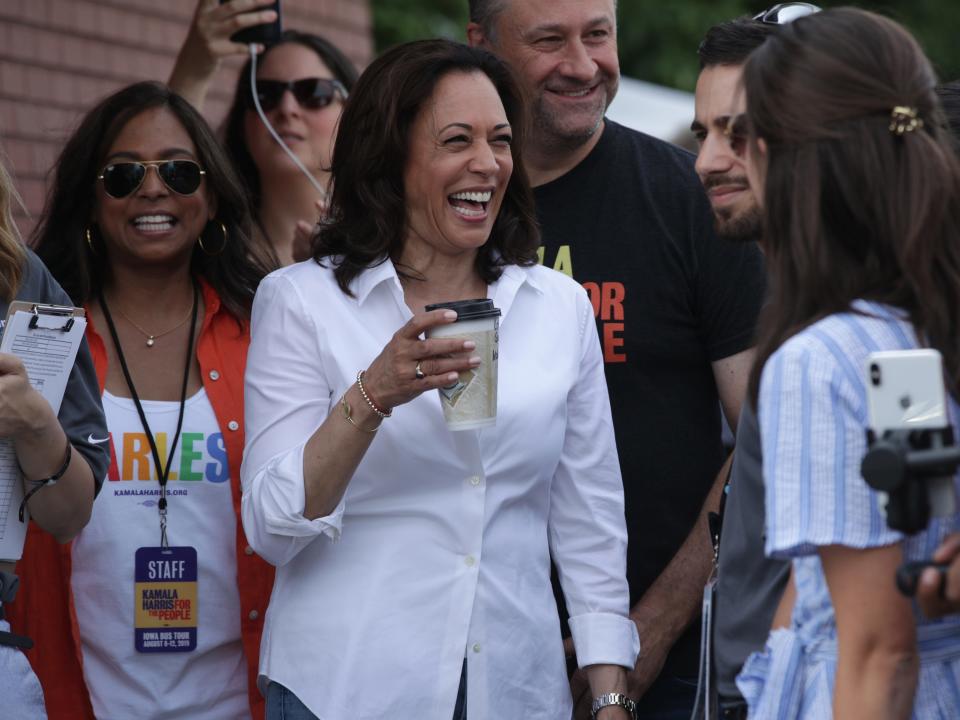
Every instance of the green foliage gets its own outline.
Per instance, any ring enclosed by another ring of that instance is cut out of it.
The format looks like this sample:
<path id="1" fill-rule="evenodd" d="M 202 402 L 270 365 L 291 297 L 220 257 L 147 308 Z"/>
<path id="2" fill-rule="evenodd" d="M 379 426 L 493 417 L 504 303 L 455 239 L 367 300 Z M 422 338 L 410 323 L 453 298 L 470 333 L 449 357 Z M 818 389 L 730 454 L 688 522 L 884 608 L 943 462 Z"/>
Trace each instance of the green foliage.
<path id="1" fill-rule="evenodd" d="M 665 4 L 644 0 L 624 0 L 620 4 L 618 30 L 622 71 L 626 75 L 692 91 L 698 72 L 696 49 L 706 30 L 716 23 L 742 15 L 753 15 L 776 3 L 739 0 L 682 0 L 670 4 L 669 11 L 664 11 Z M 892 0 L 856 3 L 822 0 L 817 4 L 827 7 L 852 4 L 881 13 L 904 24 L 918 38 L 943 80 L 960 79 L 960 49 L 955 40 L 956 28 L 960 27 L 960 4 L 954 0 Z"/>
<path id="2" fill-rule="evenodd" d="M 622 71 L 624 75 L 692 91 L 698 72 L 696 50 L 706 30 L 713 24 L 745 14 L 754 14 L 776 3 L 752 0 L 620 0 L 618 36 Z M 960 46 L 954 38 L 960 24 L 960 2 L 956 0 L 884 0 L 880 2 L 833 2 L 821 0 L 821 7 L 853 4 L 882 13 L 901 22 L 914 33 L 933 62 L 943 80 L 960 79 Z M 371 0 L 374 16 L 375 40 L 378 51 L 397 43 L 419 38 L 440 36 L 463 40 L 467 18 L 467 0 Z"/>
<path id="3" fill-rule="evenodd" d="M 371 0 L 374 24 L 374 36 L 376 51 L 380 52 L 396 44 L 421 38 L 443 37 L 456 40 L 463 40 L 468 19 L 467 0 Z"/>
<path id="4" fill-rule="evenodd" d="M 619 3 L 618 34 L 622 73 L 628 76 L 673 87 L 692 90 L 699 72 L 696 50 L 706 30 L 716 23 L 745 14 L 746 3 L 741 0 L 684 0 L 672 3 L 656 3 L 649 0 L 624 0 Z"/>
<path id="5" fill-rule="evenodd" d="M 953 0 L 887 0 L 887 2 L 874 4 L 870 9 L 874 9 L 904 24 L 915 36 L 921 44 L 937 71 L 939 78 L 943 81 L 960 80 L 960 46 L 956 41 L 957 28 L 960 28 L 960 4 Z"/>

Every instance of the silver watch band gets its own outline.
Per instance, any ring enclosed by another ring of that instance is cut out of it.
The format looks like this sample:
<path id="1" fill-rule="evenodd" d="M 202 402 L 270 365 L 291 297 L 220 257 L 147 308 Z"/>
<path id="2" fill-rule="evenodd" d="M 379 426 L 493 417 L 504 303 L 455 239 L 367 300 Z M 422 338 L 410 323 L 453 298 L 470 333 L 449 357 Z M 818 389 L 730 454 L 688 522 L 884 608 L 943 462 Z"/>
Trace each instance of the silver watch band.
<path id="1" fill-rule="evenodd" d="M 636 706 L 633 700 L 621 693 L 616 692 L 602 694 L 594 699 L 591 708 L 591 720 L 596 720 L 597 713 L 602 709 L 609 706 L 618 706 L 627 710 L 631 718 L 636 719 Z"/>

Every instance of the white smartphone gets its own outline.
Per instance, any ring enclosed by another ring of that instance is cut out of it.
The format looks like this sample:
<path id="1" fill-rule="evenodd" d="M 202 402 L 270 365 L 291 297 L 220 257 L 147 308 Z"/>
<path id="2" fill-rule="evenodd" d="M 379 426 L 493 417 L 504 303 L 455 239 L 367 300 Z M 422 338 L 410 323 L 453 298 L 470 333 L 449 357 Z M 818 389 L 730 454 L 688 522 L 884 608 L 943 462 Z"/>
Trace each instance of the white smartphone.
<path id="1" fill-rule="evenodd" d="M 869 426 L 879 436 L 888 430 L 945 428 L 950 422 L 947 414 L 945 386 L 943 382 L 941 354 L 936 350 L 928 349 L 875 352 L 867 357 L 867 397 Z"/>
<path id="2" fill-rule="evenodd" d="M 889 430 L 943 429 L 950 425 L 947 409 L 947 395 L 943 379 L 941 354 L 933 348 L 877 352 L 869 355 L 866 362 L 868 421 L 870 429 L 879 437 Z M 943 516 L 953 514 L 956 506 L 956 499 L 953 478 L 947 477 L 928 481 L 932 516 Z"/>

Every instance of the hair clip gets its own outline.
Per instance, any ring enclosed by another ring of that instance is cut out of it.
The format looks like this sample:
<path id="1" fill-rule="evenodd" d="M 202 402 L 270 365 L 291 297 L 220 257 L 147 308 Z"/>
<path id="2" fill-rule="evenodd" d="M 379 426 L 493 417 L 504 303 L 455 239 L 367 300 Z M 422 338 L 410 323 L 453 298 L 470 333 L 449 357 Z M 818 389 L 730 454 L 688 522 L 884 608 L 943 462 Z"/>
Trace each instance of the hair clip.
<path id="1" fill-rule="evenodd" d="M 897 136 L 901 136 L 905 133 L 911 132 L 924 126 L 923 120 L 918 117 L 918 112 L 916 108 L 904 106 L 895 106 L 891 113 L 891 121 L 888 129 Z"/>

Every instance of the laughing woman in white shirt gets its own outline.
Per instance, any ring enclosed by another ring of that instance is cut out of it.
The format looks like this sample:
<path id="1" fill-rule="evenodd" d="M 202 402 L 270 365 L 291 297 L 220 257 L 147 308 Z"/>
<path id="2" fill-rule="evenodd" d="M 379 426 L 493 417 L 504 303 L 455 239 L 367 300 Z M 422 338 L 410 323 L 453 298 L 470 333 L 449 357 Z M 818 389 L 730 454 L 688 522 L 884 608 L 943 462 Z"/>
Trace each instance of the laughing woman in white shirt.
<path id="1" fill-rule="evenodd" d="M 559 568 L 579 663 L 587 669 L 598 720 L 629 719 L 625 669 L 633 667 L 640 644 L 628 611 L 622 488 L 593 310 L 583 289 L 568 277 L 536 265 L 537 234 L 528 182 L 521 163 L 523 109 L 518 89 L 502 63 L 483 51 L 436 39 L 400 46 L 375 61 L 362 76 L 345 111 L 334 154 L 331 216 L 316 239 L 314 260 L 277 271 L 263 282 L 255 299 L 246 381 L 247 443 L 243 469 L 243 522 L 252 546 L 278 568 L 262 642 L 260 684 L 267 694 L 267 717 L 346 719 L 387 717 L 444 720 L 469 718 L 570 718 L 572 706 L 550 577 L 551 555 Z M 452 310 L 424 311 L 426 304 L 488 297 L 502 313 L 499 334 L 499 407 L 495 427 L 453 432 L 446 427 L 437 390 L 479 364 L 474 345 L 461 339 L 422 339 L 426 330 L 457 320 Z"/>

